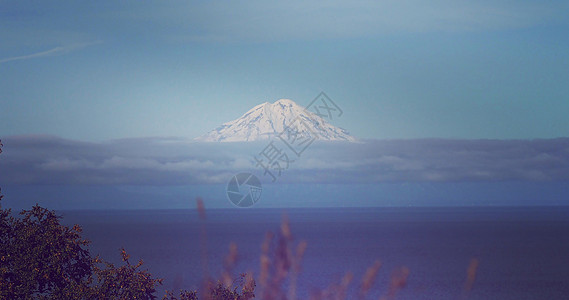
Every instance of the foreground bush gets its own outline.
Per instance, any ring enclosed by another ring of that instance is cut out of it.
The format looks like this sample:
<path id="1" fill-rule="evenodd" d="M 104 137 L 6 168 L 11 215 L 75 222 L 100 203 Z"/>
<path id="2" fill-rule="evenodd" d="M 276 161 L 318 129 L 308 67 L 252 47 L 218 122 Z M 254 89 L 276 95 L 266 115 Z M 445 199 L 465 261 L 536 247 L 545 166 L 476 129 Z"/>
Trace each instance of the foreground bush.
<path id="1" fill-rule="evenodd" d="M 139 270 L 142 262 L 130 266 L 126 252 L 122 250 L 123 260 L 127 265 L 117 267 L 99 258 L 92 258 L 87 247 L 89 242 L 81 237 L 81 228 L 76 225 L 71 228 L 60 224 L 60 218 L 53 212 L 36 205 L 30 210 L 25 210 L 20 213 L 20 217 L 13 217 L 9 209 L 0 211 L 0 298 L 7 299 L 154 299 L 155 288 L 162 280 L 152 278 L 148 272 Z"/>

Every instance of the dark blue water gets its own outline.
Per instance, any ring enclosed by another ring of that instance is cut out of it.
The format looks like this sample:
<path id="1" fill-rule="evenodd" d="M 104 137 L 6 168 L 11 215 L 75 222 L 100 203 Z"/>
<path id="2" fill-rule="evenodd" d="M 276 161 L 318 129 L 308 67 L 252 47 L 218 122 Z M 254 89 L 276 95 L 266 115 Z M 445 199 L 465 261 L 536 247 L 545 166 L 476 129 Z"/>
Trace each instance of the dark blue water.
<path id="1" fill-rule="evenodd" d="M 407 285 L 398 295 L 398 299 L 461 299 L 466 278 L 466 271 L 471 258 L 477 258 L 480 262 L 475 283 L 468 299 L 569 299 L 569 207 L 532 207 L 528 208 L 365 208 L 291 209 L 287 211 L 295 241 L 306 240 L 308 244 L 299 279 L 299 294 L 305 299 L 314 288 L 324 288 L 340 279 L 348 270 L 355 275 L 349 292 L 355 295 L 365 270 L 378 258 L 383 264 L 369 298 L 376 299 L 387 292 L 392 271 L 403 265 L 410 269 Z M 64 222 L 68 224 L 77 223 L 83 226 L 85 237 L 91 240 L 91 252 L 114 262 L 120 262 L 118 248 L 125 247 L 134 260 L 143 259 L 150 272 L 166 280 L 160 290 L 177 288 L 196 289 L 203 275 L 200 257 L 200 221 L 195 210 L 143 210 L 139 211 L 63 211 Z M 206 223 L 209 270 L 214 276 L 219 273 L 230 243 L 235 242 L 238 246 L 240 255 L 235 271 L 258 273 L 261 244 L 267 231 L 278 232 L 283 210 L 274 209 L 224 209 L 220 210 L 208 210 Z"/>

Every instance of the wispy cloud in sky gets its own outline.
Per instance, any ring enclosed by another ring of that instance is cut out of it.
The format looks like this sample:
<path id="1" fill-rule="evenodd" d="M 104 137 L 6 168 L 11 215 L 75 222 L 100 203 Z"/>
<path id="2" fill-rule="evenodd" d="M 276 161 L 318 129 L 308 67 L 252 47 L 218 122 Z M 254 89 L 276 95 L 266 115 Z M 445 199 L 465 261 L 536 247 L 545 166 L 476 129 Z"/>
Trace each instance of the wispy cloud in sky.
<path id="1" fill-rule="evenodd" d="M 392 182 L 457 182 L 480 181 L 550 181 L 569 180 L 569 138 L 545 140 L 438 140 L 434 139 L 416 140 L 372 140 L 362 143 L 317 143 L 313 145 L 285 170 L 278 179 L 278 183 L 369 183 Z M 263 175 L 263 170 L 255 166 L 253 156 L 258 154 L 266 145 L 262 143 L 198 143 L 183 139 L 158 138 L 118 140 L 102 143 L 89 143 L 44 136 L 16 136 L 3 139 L 5 153 L 0 161 L 0 184 L 47 184 L 88 185 L 100 184 L 111 185 L 176 185 L 225 183 L 237 172 L 252 172 L 268 183 L 271 178 Z"/>
<path id="2" fill-rule="evenodd" d="M 89 43 L 74 44 L 66 46 L 59 46 L 48 50 L 26 55 L 16 56 L 0 59 L 0 64 L 12 61 L 23 60 L 60 55 L 67 53 L 87 47 L 93 45 L 99 44 L 102 42 L 91 42 Z"/>
<path id="3" fill-rule="evenodd" d="M 65 52 L 65 48 L 61 47 L 55 47 L 55 48 L 45 51 L 27 55 L 10 57 L 8 58 L 0 59 L 0 63 L 4 63 L 6 62 L 18 60 L 22 60 L 42 57 L 55 55 L 59 53 Z"/>

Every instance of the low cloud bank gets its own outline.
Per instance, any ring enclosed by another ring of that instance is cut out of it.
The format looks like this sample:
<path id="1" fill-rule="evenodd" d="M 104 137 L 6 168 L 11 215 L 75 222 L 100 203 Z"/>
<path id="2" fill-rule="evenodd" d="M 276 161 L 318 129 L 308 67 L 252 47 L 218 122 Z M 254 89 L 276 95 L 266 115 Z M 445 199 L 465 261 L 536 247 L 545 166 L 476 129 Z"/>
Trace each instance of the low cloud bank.
<path id="1" fill-rule="evenodd" d="M 569 181 L 569 138 L 538 140 L 460 140 L 438 139 L 403 140 L 369 140 L 361 143 L 315 142 L 298 156 L 288 151 L 285 145 L 274 142 L 279 149 L 288 154 L 289 166 L 278 175 L 278 171 L 272 170 L 279 183 L 368 183 L 391 182 L 453 182 L 476 181 Z M 148 185 L 152 186 L 225 183 L 237 172 L 252 172 L 267 183 L 273 179 L 255 162 L 254 157 L 261 158 L 263 150 L 270 142 L 240 143 L 202 143 L 180 138 L 144 138 L 116 140 L 99 143 L 82 142 L 50 136 L 14 136 L 3 138 L 4 152 L 0 158 L 0 184 L 125 185 Z M 287 164 L 281 160 L 280 165 L 284 169 Z"/>

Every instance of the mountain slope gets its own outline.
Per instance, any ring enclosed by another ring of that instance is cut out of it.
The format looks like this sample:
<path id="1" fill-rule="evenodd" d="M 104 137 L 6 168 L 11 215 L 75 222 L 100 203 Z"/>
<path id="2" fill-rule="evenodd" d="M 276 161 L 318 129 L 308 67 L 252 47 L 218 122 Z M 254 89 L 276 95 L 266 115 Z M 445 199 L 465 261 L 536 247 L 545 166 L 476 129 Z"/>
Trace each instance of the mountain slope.
<path id="1" fill-rule="evenodd" d="M 263 140 L 268 139 L 281 133 L 290 126 L 301 124 L 302 128 L 315 134 L 319 140 L 334 141 L 356 141 L 346 130 L 333 126 L 317 115 L 305 109 L 291 100 L 287 99 L 281 99 L 273 103 L 266 102 L 256 106 L 237 119 L 223 124 L 219 127 L 205 135 L 199 137 L 195 139 L 199 141 L 214 142 L 227 142 L 250 141 Z"/>

